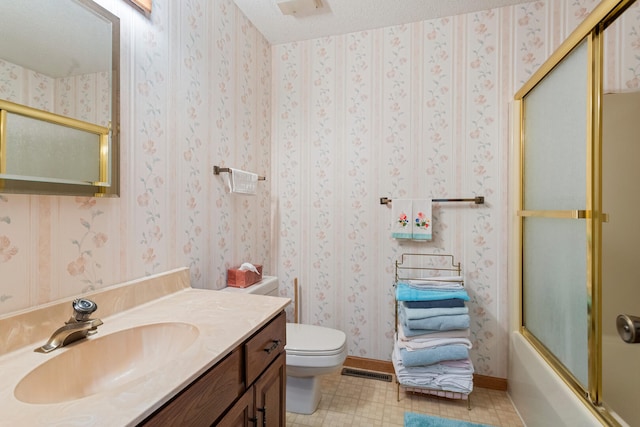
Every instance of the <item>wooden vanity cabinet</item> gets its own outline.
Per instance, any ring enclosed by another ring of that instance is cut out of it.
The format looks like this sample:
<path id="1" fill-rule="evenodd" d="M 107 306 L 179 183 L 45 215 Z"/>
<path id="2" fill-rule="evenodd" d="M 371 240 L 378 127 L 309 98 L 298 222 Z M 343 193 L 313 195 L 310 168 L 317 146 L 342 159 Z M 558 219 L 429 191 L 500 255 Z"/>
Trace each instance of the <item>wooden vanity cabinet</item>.
<path id="1" fill-rule="evenodd" d="M 271 366 L 264 374 L 259 377 L 254 386 L 255 405 L 259 422 L 261 417 L 264 421 L 257 425 L 270 426 L 285 426 L 286 378 L 286 354 L 282 351 Z"/>
<path id="2" fill-rule="evenodd" d="M 285 425 L 286 370 L 286 355 L 284 351 L 286 340 L 286 314 L 282 312 L 273 319 L 171 400 L 139 425 L 146 426 L 172 426 L 269 427 L 280 427 Z"/>
<path id="3" fill-rule="evenodd" d="M 213 425 L 220 427 L 235 427 L 258 426 L 257 422 L 255 406 L 254 393 L 250 389 L 240 398 L 218 422 Z"/>
<path id="4" fill-rule="evenodd" d="M 217 424 L 213 424 L 219 427 L 236 427 L 257 426 L 270 427 L 285 426 L 286 375 L 285 368 L 286 354 L 281 352 L 273 363 L 245 393 Z"/>

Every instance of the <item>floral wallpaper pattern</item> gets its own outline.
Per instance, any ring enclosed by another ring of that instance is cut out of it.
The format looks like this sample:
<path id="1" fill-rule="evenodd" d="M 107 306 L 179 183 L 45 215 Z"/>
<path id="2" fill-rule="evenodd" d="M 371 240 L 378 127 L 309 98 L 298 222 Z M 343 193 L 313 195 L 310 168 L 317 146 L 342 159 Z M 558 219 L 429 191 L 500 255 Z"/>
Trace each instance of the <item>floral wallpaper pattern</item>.
<path id="1" fill-rule="evenodd" d="M 149 19 L 121 0 L 98 0 L 99 4 L 121 18 L 121 197 L 110 199 L 0 194 L 0 315 L 181 266 L 190 266 L 193 286 L 213 289 L 226 286 L 226 269 L 247 260 L 263 264 L 269 274 L 270 223 L 269 180 L 253 198 L 227 194 L 222 178 L 212 175 L 213 164 L 244 168 L 269 176 L 270 144 L 271 53 L 267 42 L 230 0 L 187 0 L 179 2 L 157 0 Z M 106 110 L 104 76 L 52 79 L 0 60 L 0 97 L 42 108 L 83 115 L 88 120 L 100 120 Z M 247 202 L 251 210 L 244 218 L 239 215 Z M 247 218 L 257 218 L 246 232 Z M 246 97 L 238 98 L 240 87 Z M 245 46 L 240 55 L 235 47 Z M 235 238 L 245 232 L 242 242 Z"/>
<path id="2" fill-rule="evenodd" d="M 104 215 L 103 211 L 96 207 L 96 200 L 92 198 L 82 197 L 76 197 L 75 201 L 78 205 L 78 209 L 86 212 L 86 214 L 79 218 L 79 224 L 83 231 L 82 235 L 78 238 L 72 238 L 71 243 L 77 250 L 77 257 L 67 265 L 67 271 L 70 276 L 79 276 L 82 283 L 86 285 L 80 292 L 92 291 L 103 287 L 103 274 L 101 271 L 103 267 L 100 262 L 95 260 L 99 257 L 94 257 L 99 250 L 106 245 L 109 239 L 108 235 L 101 231 L 97 231 L 95 227 L 98 222 L 99 216 Z"/>
<path id="3" fill-rule="evenodd" d="M 17 255 L 19 251 L 18 247 L 13 245 L 9 236 L 0 233 L 0 263 L 5 263 L 10 262 L 13 257 Z M 0 217 L 0 224 L 3 223 L 9 225 L 11 224 L 11 217 L 7 215 Z M 8 202 L 8 198 L 0 194 L 0 203 L 4 203 Z M 0 295 L 0 301 L 7 299 L 11 297 L 10 295 Z"/>
<path id="4" fill-rule="evenodd" d="M 229 9 L 232 5 L 226 0 L 215 5 L 216 9 L 213 37 L 215 38 L 214 47 L 216 51 L 213 67 L 217 85 L 212 87 L 218 94 L 212 107 L 216 125 L 213 137 L 217 141 L 213 158 L 213 163 L 229 166 L 224 162 L 232 156 L 233 114 L 234 84 L 233 75 L 233 47 L 229 29 L 232 24 Z M 211 252 L 214 269 L 220 270 L 231 256 L 232 232 L 232 223 L 233 213 L 230 200 L 226 196 L 223 184 L 219 181 L 219 185 L 214 186 L 215 204 L 212 208 L 212 218 L 216 219 L 212 229 L 215 240 L 212 245 Z M 219 288 L 224 286 L 224 277 L 216 277 L 214 287 Z"/>
<path id="5" fill-rule="evenodd" d="M 178 125 L 176 133 L 179 139 L 184 141 L 182 152 L 176 152 L 182 162 L 181 167 L 183 171 L 184 191 L 177 204 L 179 221 L 184 227 L 182 236 L 176 236 L 187 265 L 190 269 L 192 283 L 196 286 L 202 287 L 206 271 L 201 262 L 204 257 L 202 252 L 205 247 L 206 226 L 204 222 L 207 204 L 202 195 L 205 190 L 202 180 L 202 171 L 207 170 L 206 155 L 206 136 L 203 132 L 203 117 L 207 115 L 205 93 L 209 86 L 204 77 L 206 70 L 205 50 L 206 46 L 202 29 L 206 27 L 206 14 L 202 4 L 191 0 L 186 2 L 181 25 L 181 37 L 185 42 L 181 57 L 184 66 L 178 83 L 185 95 L 179 107 L 183 112 L 184 120 Z"/>
<path id="6" fill-rule="evenodd" d="M 313 209 L 315 213 L 309 224 L 309 229 L 317 244 L 309 254 L 312 266 L 310 272 L 314 285 L 308 292 L 312 292 L 317 303 L 313 314 L 315 322 L 324 322 L 334 317 L 335 303 L 332 297 L 332 289 L 331 280 L 333 268 L 336 261 L 334 257 L 331 236 L 335 231 L 332 222 L 332 206 L 335 199 L 333 166 L 334 168 L 333 154 L 338 148 L 333 137 L 336 132 L 336 117 L 330 114 L 335 98 L 335 87 L 332 83 L 336 69 L 336 58 L 330 55 L 334 50 L 335 39 L 331 38 L 322 38 L 314 41 L 312 48 L 316 53 L 312 79 L 308 88 L 314 103 L 317 107 L 315 114 L 309 117 L 310 125 L 310 150 L 316 175 L 308 190 L 314 196 Z"/>
<path id="7" fill-rule="evenodd" d="M 245 261 L 263 264 L 265 273 L 279 275 L 282 295 L 293 297 L 296 278 L 300 287 L 300 315 L 303 322 L 337 327 L 347 332 L 350 355 L 389 361 L 394 330 L 393 277 L 395 260 L 404 252 L 453 253 L 461 263 L 471 298 L 473 357 L 477 373 L 505 378 L 507 359 L 506 278 L 509 103 L 514 93 L 597 4 L 597 0 L 537 1 L 493 10 L 275 46 L 270 46 L 230 0 L 156 0 L 150 19 L 120 0 L 97 0 L 121 19 L 121 161 L 122 197 L 105 199 L 0 194 L 0 315 L 179 266 L 190 266 L 193 286 L 215 289 L 225 286 L 226 269 Z M 60 108 L 99 118 L 105 108 L 75 94 L 79 84 L 91 87 L 97 97 L 104 96 L 104 86 L 97 80 L 56 81 L 0 60 L 0 97 L 45 108 Z M 434 203 L 432 215 L 433 240 L 427 243 L 398 242 L 390 238 L 391 212 L 377 198 L 469 197 L 476 194 L 486 196 L 485 206 Z M 638 13 L 635 7 L 606 43 L 625 42 L 607 69 L 608 88 L 638 85 Z M 254 196 L 228 195 L 222 176 L 212 175 L 212 165 L 243 168 L 267 177 Z"/>
<path id="8" fill-rule="evenodd" d="M 167 34 L 169 14 L 167 2 L 154 5 L 154 12 L 150 22 L 142 22 L 138 28 L 140 36 L 135 38 L 134 50 L 146 53 L 134 63 L 133 73 L 135 81 L 134 114 L 135 120 L 141 124 L 135 129 L 134 139 L 139 142 L 132 150 L 134 164 L 141 167 L 137 175 L 133 188 L 139 213 L 135 219 L 135 227 L 140 233 L 137 239 L 135 253 L 131 255 L 143 266 L 145 275 L 161 272 L 167 264 L 167 252 L 169 241 L 167 224 L 168 216 L 168 160 L 173 146 L 166 143 L 170 135 L 170 126 L 175 125 L 168 120 L 169 72 L 169 38 Z"/>
<path id="9" fill-rule="evenodd" d="M 482 12 L 273 46 L 273 165 L 277 191 L 277 270 L 283 294 L 293 297 L 294 278 L 300 285 L 301 321 L 343 329 L 347 334 L 350 355 L 389 361 L 394 331 L 393 296 L 394 263 L 403 252 L 452 253 L 461 262 L 471 299 L 473 359 L 478 374 L 507 377 L 507 197 L 509 125 L 509 103 L 518 89 L 597 4 L 597 0 L 549 1 L 533 2 Z M 428 243 L 401 242 L 390 239 L 391 209 L 380 205 L 378 198 L 426 198 L 467 197 L 485 195 L 485 205 L 435 203 L 433 213 L 434 240 Z M 637 17 L 631 14 L 616 37 L 634 34 Z M 637 63 L 632 44 L 625 48 L 626 69 Z"/>

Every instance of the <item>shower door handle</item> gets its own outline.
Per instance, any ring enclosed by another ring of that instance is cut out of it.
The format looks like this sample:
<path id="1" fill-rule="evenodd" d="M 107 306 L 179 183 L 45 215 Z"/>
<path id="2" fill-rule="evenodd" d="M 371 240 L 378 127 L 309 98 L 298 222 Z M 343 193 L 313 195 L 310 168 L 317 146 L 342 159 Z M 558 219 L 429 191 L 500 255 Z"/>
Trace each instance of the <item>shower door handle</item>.
<path id="1" fill-rule="evenodd" d="M 619 334 L 622 340 L 628 343 L 640 343 L 640 317 L 629 315 L 623 314 L 617 315 L 616 323 L 616 327 Z"/>

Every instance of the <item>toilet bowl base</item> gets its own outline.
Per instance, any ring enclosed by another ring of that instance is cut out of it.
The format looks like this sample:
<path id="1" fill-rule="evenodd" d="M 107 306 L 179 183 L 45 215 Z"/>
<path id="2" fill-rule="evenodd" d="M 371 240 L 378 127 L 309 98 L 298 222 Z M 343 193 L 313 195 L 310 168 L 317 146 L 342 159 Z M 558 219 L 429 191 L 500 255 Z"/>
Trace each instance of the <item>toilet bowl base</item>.
<path id="1" fill-rule="evenodd" d="M 318 376 L 308 377 L 295 377 L 287 376 L 286 391 L 286 411 L 294 413 L 309 415 L 315 412 L 319 404 L 321 396 L 320 387 L 320 382 Z"/>

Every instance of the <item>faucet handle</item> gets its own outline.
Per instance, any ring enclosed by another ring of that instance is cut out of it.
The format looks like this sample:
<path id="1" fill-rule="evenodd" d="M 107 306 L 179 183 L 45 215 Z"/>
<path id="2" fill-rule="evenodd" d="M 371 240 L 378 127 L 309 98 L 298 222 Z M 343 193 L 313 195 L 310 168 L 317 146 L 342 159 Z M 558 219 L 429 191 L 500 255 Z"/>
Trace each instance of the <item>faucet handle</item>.
<path id="1" fill-rule="evenodd" d="M 76 321 L 83 321 L 88 320 L 91 314 L 97 310 L 97 304 L 90 300 L 82 298 L 74 300 L 72 304 L 74 312 L 74 317 Z"/>

